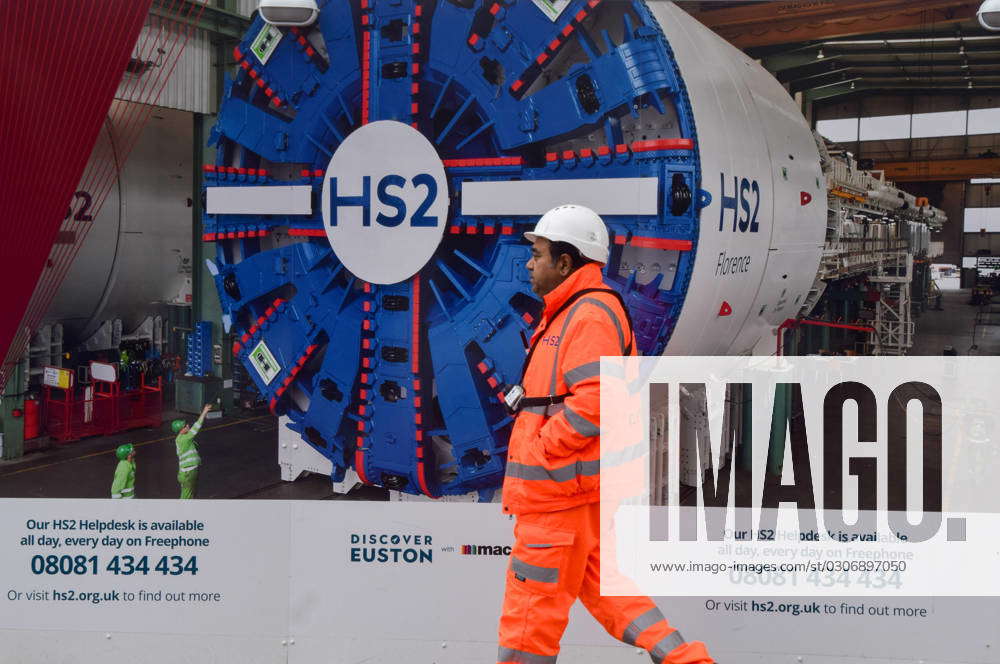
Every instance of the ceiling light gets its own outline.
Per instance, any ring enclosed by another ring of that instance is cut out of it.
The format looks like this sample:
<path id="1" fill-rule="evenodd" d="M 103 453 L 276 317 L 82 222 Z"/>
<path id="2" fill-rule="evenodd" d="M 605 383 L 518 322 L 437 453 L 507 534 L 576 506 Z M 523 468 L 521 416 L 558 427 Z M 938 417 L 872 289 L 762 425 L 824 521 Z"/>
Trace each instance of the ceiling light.
<path id="1" fill-rule="evenodd" d="M 972 89 L 973 87 L 973 82 L 970 80 L 968 83 L 967 87 L 968 89 Z"/>
<path id="2" fill-rule="evenodd" d="M 978 18 L 981 25 L 988 30 L 995 31 L 1000 31 L 1000 0 L 985 0 L 980 7 L 977 13 Z"/>
<path id="3" fill-rule="evenodd" d="M 264 21 L 272 25 L 285 26 L 308 26 L 314 22 L 319 12 L 316 0 L 259 0 L 259 10 Z"/>
<path id="4" fill-rule="evenodd" d="M 852 90 L 856 88 L 855 82 L 853 80 L 850 84 L 850 89 Z"/>
<path id="5" fill-rule="evenodd" d="M 816 57 L 817 59 L 821 59 L 825 58 L 825 56 L 822 48 L 820 48 L 817 53 Z"/>

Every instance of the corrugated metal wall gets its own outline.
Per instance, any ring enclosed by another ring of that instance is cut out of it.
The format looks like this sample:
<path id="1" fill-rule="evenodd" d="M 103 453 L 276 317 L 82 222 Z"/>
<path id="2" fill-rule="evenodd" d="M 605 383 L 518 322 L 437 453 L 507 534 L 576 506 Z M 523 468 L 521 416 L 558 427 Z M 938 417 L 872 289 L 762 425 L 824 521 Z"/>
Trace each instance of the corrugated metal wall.
<path id="1" fill-rule="evenodd" d="M 237 0 L 238 13 L 248 17 L 257 9 L 259 0 Z"/>
<path id="2" fill-rule="evenodd" d="M 221 7 L 228 11 L 235 12 L 247 17 L 250 17 L 253 12 L 257 9 L 260 0 L 226 0 L 220 3 L 215 0 L 192 0 L 203 4 L 210 3 L 214 6 Z"/>
<path id="3" fill-rule="evenodd" d="M 215 74 L 212 65 L 213 49 L 208 31 L 178 28 L 175 23 L 149 15 L 133 51 L 133 57 L 144 60 L 162 61 L 161 66 L 154 66 L 141 75 L 125 74 L 115 96 L 119 100 L 138 101 L 147 96 L 151 86 L 160 85 L 163 89 L 154 105 L 186 111 L 209 114 L 216 112 L 215 87 Z M 170 66 L 174 66 L 164 86 L 163 81 Z M 158 47 L 166 51 L 162 55 L 157 52 Z M 181 44 L 185 47 L 178 57 Z"/>

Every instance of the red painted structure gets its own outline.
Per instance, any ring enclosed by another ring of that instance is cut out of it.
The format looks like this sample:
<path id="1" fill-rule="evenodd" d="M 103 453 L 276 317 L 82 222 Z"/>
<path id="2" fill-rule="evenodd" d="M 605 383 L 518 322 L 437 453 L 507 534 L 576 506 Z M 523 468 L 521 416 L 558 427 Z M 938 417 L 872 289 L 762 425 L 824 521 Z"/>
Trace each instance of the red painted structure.
<path id="1" fill-rule="evenodd" d="M 806 319 L 786 319 L 777 329 L 777 343 L 776 354 L 780 357 L 783 353 L 783 331 L 803 325 L 811 325 L 816 326 L 867 332 L 871 333 L 875 332 L 874 328 L 868 326 L 864 326 Z"/>
<path id="2" fill-rule="evenodd" d="M 47 386 L 44 393 L 44 408 L 47 434 L 61 445 L 89 436 L 110 434 L 141 427 L 158 427 L 162 424 L 163 402 L 162 376 L 157 378 L 155 384 L 149 385 L 142 374 L 139 386 L 134 390 L 122 391 L 120 382 L 95 381 L 86 387 L 72 385 L 67 389 Z"/>
<path id="3" fill-rule="evenodd" d="M 4 36 L 4 53 L 0 61 L 0 88 L 7 92 L 11 102 L 0 106 L 0 125 L 3 129 L 4 160 L 0 161 L 0 182 L 3 188 L 4 211 L 0 252 L 0 282 L 9 285 L 0 323 L 0 351 L 6 359 L 0 370 L 0 385 L 5 383 L 13 361 L 20 357 L 24 348 L 11 348 L 36 284 L 43 273 L 54 240 L 93 147 L 150 6 L 150 0 L 3 0 L 0 4 L 0 22 Z"/>

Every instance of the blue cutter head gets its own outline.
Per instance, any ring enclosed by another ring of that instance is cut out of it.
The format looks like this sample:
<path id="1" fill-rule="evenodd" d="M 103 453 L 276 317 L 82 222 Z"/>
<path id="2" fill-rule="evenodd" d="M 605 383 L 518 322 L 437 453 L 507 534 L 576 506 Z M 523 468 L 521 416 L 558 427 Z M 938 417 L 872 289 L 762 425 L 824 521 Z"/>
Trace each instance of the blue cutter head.
<path id="1" fill-rule="evenodd" d="M 600 213 L 610 228 L 612 250 L 605 277 L 629 305 L 641 353 L 662 353 L 684 302 L 697 246 L 700 177 L 697 140 L 692 111 L 668 43 L 643 1 L 561 0 L 555 3 L 502 0 L 328 0 L 310 28 L 278 28 L 257 18 L 233 54 L 237 65 L 209 141 L 216 146 L 217 163 L 205 166 L 204 240 L 215 243 L 214 277 L 235 353 L 276 415 L 288 415 L 288 426 L 332 463 L 335 482 L 351 467 L 363 481 L 408 493 L 441 496 L 479 491 L 485 497 L 502 484 L 511 419 L 502 402 L 503 385 L 518 382 L 526 342 L 542 311 L 524 268 L 531 254 L 523 235 L 547 208 L 568 202 L 588 204 Z"/>

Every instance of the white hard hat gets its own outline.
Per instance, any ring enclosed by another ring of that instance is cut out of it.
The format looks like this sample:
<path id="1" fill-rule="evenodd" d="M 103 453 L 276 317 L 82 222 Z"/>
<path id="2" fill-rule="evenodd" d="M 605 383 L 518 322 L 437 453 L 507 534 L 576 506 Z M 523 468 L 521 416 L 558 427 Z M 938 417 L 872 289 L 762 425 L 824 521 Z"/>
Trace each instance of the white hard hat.
<path id="1" fill-rule="evenodd" d="M 539 237 L 554 241 L 566 242 L 577 248 L 583 257 L 605 264 L 609 261 L 609 236 L 607 228 L 600 216 L 591 209 L 578 205 L 568 204 L 551 209 L 542 216 L 533 231 L 524 233 L 526 239 L 533 242 Z"/>

